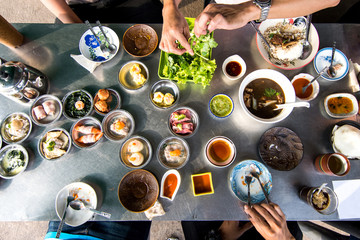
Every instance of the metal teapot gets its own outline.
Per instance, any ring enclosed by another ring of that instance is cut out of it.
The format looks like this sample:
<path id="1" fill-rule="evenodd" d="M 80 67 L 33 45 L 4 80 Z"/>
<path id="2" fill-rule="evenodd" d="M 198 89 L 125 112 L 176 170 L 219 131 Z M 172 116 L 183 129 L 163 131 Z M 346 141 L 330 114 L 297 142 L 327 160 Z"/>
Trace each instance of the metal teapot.
<path id="1" fill-rule="evenodd" d="M 0 93 L 19 103 L 30 103 L 34 100 L 40 95 L 48 93 L 49 87 L 49 82 L 47 77 L 43 73 L 36 69 L 26 65 L 20 62 L 13 61 L 7 62 L 3 59 L 0 59 Z"/>

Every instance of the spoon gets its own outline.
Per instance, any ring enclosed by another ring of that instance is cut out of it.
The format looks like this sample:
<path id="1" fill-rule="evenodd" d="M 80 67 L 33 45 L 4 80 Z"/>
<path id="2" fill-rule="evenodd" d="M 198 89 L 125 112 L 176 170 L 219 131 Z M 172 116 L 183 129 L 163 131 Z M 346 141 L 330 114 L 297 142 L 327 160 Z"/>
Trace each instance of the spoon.
<path id="1" fill-rule="evenodd" d="M 112 54 L 114 54 L 116 52 L 117 48 L 115 44 L 111 43 L 110 42 L 104 31 L 102 26 L 99 20 L 97 21 L 96 22 L 96 23 L 100 29 L 104 36 L 106 41 L 108 44 L 107 50 L 108 48 L 110 52 Z"/>
<path id="2" fill-rule="evenodd" d="M 307 16 L 306 30 L 305 41 L 303 44 L 303 51 L 301 56 L 300 57 L 301 60 L 304 60 L 309 57 L 312 51 L 312 46 L 308 40 L 309 36 L 310 27 L 311 27 L 310 25 L 312 17 L 312 15 L 311 14 Z"/>
<path id="3" fill-rule="evenodd" d="M 67 209 L 69 205 L 69 203 L 75 199 L 73 196 L 68 196 L 67 198 L 67 202 L 65 207 L 64 210 L 62 218 L 57 230 L 56 237 L 57 238 L 61 237 L 60 236 L 60 234 L 64 224 L 67 211 Z"/>
<path id="4" fill-rule="evenodd" d="M 320 78 L 322 74 L 326 71 L 328 71 L 326 70 L 330 67 L 325 67 L 324 69 L 320 71 L 318 75 L 313 79 L 305 86 L 302 88 L 302 93 L 305 93 L 306 89 L 315 81 Z"/>
<path id="5" fill-rule="evenodd" d="M 111 214 L 109 213 L 104 212 L 100 211 L 97 210 L 86 206 L 81 200 L 78 199 L 70 202 L 70 207 L 71 207 L 75 210 L 82 210 L 86 209 L 91 211 L 95 213 L 96 214 L 109 219 L 111 218 Z"/>
<path id="6" fill-rule="evenodd" d="M 273 110 L 277 110 L 289 107 L 304 107 L 308 108 L 310 107 L 310 103 L 308 102 L 302 101 L 300 102 L 295 102 L 280 104 L 275 104 L 276 108 Z"/>
<path id="7" fill-rule="evenodd" d="M 271 203 L 270 202 L 267 191 L 266 192 L 260 180 L 259 175 L 257 172 L 251 172 L 251 175 L 257 179 L 260 185 L 264 195 L 267 203 Z"/>
<path id="8" fill-rule="evenodd" d="M 335 49 L 336 45 L 336 41 L 335 40 L 333 44 L 332 53 L 331 62 L 329 68 L 327 72 L 330 77 L 333 78 L 336 76 L 336 70 L 334 66 L 333 65 L 334 56 L 336 48 Z"/>
<path id="9" fill-rule="evenodd" d="M 96 34 L 93 29 L 91 25 L 87 19 L 85 22 L 85 23 L 88 27 L 96 39 L 96 40 L 99 44 L 100 45 L 100 49 L 103 53 L 106 52 L 110 52 L 110 50 L 105 46 L 106 45 L 101 43 L 103 42 L 101 42 Z"/>
<path id="10" fill-rule="evenodd" d="M 318 190 L 316 194 L 316 195 L 320 195 L 319 194 L 323 188 L 327 185 L 327 183 L 323 183 Z"/>
<path id="11" fill-rule="evenodd" d="M 251 206 L 250 191 L 250 184 L 252 180 L 252 177 L 250 176 L 245 176 L 245 183 L 247 184 L 248 188 L 248 196 L 247 203 L 248 201 L 248 206 Z"/>

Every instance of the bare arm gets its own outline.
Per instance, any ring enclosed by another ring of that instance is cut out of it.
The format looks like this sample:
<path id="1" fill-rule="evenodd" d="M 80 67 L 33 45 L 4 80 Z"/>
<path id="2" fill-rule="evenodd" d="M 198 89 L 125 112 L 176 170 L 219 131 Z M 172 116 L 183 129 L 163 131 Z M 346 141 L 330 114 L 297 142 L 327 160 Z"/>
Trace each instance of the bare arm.
<path id="1" fill-rule="evenodd" d="M 199 16 L 197 17 L 195 25 L 195 31 L 196 35 L 206 34 L 207 29 L 210 32 L 216 29 L 235 29 L 240 28 L 247 24 L 250 21 L 259 19 L 261 10 L 251 1 L 240 4 L 234 5 L 213 4 L 209 4 Z M 309 0 L 299 0 L 295 1 L 289 0 L 272 0 L 272 5 L 269 12 L 268 18 L 280 18 L 304 16 L 318 11 L 327 8 L 336 6 L 341 0 L 323 0 L 319 1 Z"/>
<path id="2" fill-rule="evenodd" d="M 59 19 L 64 23 L 82 23 L 82 21 L 73 11 L 67 4 L 65 1 L 66 0 L 41 0 L 42 3 Z"/>
<path id="3" fill-rule="evenodd" d="M 180 11 L 179 12 L 178 6 L 181 0 L 164 0 L 163 15 L 163 25 L 161 41 L 159 46 L 163 51 L 170 52 L 177 54 L 182 54 L 186 52 L 186 51 L 193 55 L 193 50 L 192 50 L 188 41 L 190 34 L 188 25 L 184 17 Z M 186 49 L 178 49 L 176 41 L 177 41 Z"/>

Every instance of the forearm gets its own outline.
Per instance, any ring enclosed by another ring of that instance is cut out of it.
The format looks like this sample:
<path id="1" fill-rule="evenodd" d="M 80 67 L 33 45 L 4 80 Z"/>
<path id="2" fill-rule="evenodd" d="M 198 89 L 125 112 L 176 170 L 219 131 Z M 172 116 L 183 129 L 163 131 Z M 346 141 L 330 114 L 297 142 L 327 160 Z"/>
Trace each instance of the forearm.
<path id="1" fill-rule="evenodd" d="M 41 1 L 57 18 L 64 23 L 82 23 L 82 21 L 73 11 L 66 3 L 65 0 L 41 0 Z"/>

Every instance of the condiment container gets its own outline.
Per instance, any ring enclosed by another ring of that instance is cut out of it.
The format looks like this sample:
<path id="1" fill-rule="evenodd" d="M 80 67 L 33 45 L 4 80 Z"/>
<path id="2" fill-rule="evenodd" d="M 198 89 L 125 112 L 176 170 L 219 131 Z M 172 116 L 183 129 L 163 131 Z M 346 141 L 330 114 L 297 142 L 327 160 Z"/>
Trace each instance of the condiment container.
<path id="1" fill-rule="evenodd" d="M 350 170 L 350 162 L 347 157 L 340 153 L 334 153 L 330 154 L 326 154 L 318 156 L 315 161 L 315 166 L 318 171 L 322 173 L 327 175 L 338 176 L 345 176 Z"/>
<path id="2" fill-rule="evenodd" d="M 324 106 L 325 110 L 330 117 L 337 118 L 345 118 L 354 116 L 358 113 L 359 109 L 359 106 L 355 97 L 355 96 L 349 93 L 336 93 L 327 96 L 324 101 Z"/>
<path id="3" fill-rule="evenodd" d="M 296 96 L 299 100 L 305 101 L 309 101 L 315 99 L 319 92 L 319 88 L 320 90 L 319 84 L 316 80 L 308 87 L 304 93 L 302 93 L 302 88 L 309 84 L 311 80 L 315 79 L 312 75 L 304 73 L 297 74 L 299 75 L 294 76 L 291 82 L 294 88 Z"/>
<path id="4" fill-rule="evenodd" d="M 178 171 L 174 169 L 173 169 L 166 171 L 162 178 L 161 184 L 160 197 L 168 199 L 171 201 L 173 201 L 178 191 L 179 187 L 181 183 L 181 177 Z"/>
<path id="5" fill-rule="evenodd" d="M 205 155 L 207 159 L 213 166 L 220 167 L 226 167 L 230 165 L 234 160 L 236 156 L 236 148 L 234 144 L 229 138 L 222 136 L 216 136 L 209 140 L 205 148 Z"/>
<path id="6" fill-rule="evenodd" d="M 241 78 L 245 74 L 246 70 L 246 64 L 244 60 L 238 55 L 237 56 L 236 54 L 229 57 L 223 62 L 222 69 L 223 72 L 226 77 L 231 80 L 237 80 Z"/>
<path id="7" fill-rule="evenodd" d="M 228 95 L 224 94 L 217 94 L 213 96 L 209 102 L 209 109 L 210 111 L 215 117 L 220 118 L 225 118 L 231 115 L 232 111 L 233 113 L 234 105 L 233 100 Z"/>
<path id="8" fill-rule="evenodd" d="M 338 199 L 336 193 L 330 188 L 325 186 L 319 192 L 319 187 L 303 187 L 300 191 L 300 198 L 306 202 L 311 206 L 317 211 L 322 214 L 327 215 L 334 213 L 337 209 L 338 205 Z"/>
<path id="9" fill-rule="evenodd" d="M 198 196 L 212 194 L 214 193 L 214 190 L 212 180 L 212 176 L 211 172 L 207 172 L 205 173 L 195 174 L 191 175 L 192 180 L 192 184 L 193 192 L 194 196 Z"/>

